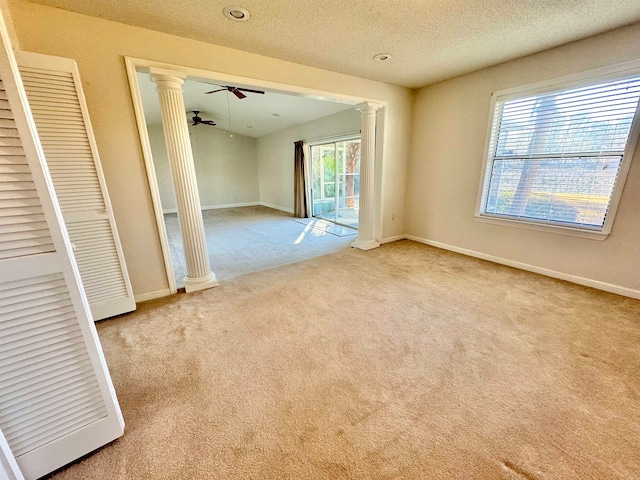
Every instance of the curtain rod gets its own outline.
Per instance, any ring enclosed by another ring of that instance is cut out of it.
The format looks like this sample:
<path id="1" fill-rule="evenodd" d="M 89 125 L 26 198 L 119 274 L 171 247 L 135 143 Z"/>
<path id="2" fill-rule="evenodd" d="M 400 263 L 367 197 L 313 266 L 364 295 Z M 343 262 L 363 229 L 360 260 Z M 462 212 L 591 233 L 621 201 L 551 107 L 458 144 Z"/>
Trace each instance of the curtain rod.
<path id="1" fill-rule="evenodd" d="M 361 130 L 356 130 L 358 131 L 351 132 L 330 136 L 317 138 L 308 140 L 304 140 L 304 143 L 308 145 L 317 145 L 325 143 L 330 143 L 339 141 L 344 140 L 352 139 L 361 135 Z"/>

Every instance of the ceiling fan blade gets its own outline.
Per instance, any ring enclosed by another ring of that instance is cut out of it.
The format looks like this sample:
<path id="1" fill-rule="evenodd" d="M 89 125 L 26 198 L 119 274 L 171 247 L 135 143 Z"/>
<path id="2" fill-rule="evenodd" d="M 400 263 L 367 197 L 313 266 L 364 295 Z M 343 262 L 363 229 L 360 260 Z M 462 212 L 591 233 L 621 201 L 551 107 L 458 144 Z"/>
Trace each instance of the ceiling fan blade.
<path id="1" fill-rule="evenodd" d="M 246 95 L 245 95 L 236 88 L 235 87 L 232 91 L 232 92 L 238 99 L 242 99 L 246 98 Z"/>
<path id="2" fill-rule="evenodd" d="M 261 94 L 265 94 L 265 92 L 263 91 L 256 90 L 244 88 L 237 88 L 237 90 L 239 90 L 252 93 Z"/>
<path id="3" fill-rule="evenodd" d="M 205 120 L 201 122 L 199 123 L 201 123 L 213 126 L 214 126 L 217 124 L 213 121 L 209 120 Z"/>
<path id="4" fill-rule="evenodd" d="M 227 90 L 226 88 L 221 88 L 219 89 L 203 93 L 205 94 L 209 94 Z"/>

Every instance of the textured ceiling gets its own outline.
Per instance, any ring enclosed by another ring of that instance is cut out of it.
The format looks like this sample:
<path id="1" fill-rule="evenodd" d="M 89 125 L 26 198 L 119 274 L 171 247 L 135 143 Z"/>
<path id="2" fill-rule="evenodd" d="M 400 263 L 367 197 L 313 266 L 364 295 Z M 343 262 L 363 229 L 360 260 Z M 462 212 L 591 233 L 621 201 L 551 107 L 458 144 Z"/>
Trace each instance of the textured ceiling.
<path id="1" fill-rule="evenodd" d="M 331 102 L 272 92 L 267 92 L 263 95 L 248 93 L 246 98 L 240 100 L 227 92 L 219 92 L 207 95 L 203 92 L 215 90 L 217 86 L 187 78 L 183 86 L 185 105 L 189 120 L 193 115 L 192 110 L 200 110 L 200 117 L 206 120 L 214 120 L 218 128 L 256 138 L 293 126 L 346 110 L 353 109 L 353 105 Z M 155 84 L 147 73 L 137 73 L 146 122 L 150 124 L 161 123 L 160 107 Z M 204 125 L 201 128 L 212 128 Z"/>
<path id="2" fill-rule="evenodd" d="M 640 21 L 640 0 L 321 0 L 47 0 L 36 0 L 36 2 L 90 15 L 312 66 L 413 88 L 418 87 L 619 27 Z M 222 9 L 229 4 L 245 6 L 253 15 L 248 22 L 233 22 L 222 16 Z M 392 52 L 393 58 L 385 63 L 374 62 L 371 57 L 380 52 Z"/>

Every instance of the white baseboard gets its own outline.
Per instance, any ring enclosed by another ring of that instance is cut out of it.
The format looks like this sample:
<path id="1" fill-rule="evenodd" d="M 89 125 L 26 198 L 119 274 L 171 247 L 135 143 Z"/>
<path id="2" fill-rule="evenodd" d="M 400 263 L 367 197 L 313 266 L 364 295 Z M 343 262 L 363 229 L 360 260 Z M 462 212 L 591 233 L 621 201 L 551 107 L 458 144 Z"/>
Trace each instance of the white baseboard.
<path id="1" fill-rule="evenodd" d="M 227 204 L 209 205 L 201 206 L 201 210 L 211 210 L 227 208 L 234 208 L 239 207 L 254 206 L 262 204 L 257 201 L 252 202 L 247 202 Z M 173 208 L 174 209 L 163 209 L 163 214 L 177 213 L 177 209 Z"/>
<path id="2" fill-rule="evenodd" d="M 383 239 L 378 243 L 382 244 L 380 245 L 393 242 L 405 239 L 407 239 L 407 236 L 403 234 L 404 235 L 399 235 L 388 237 Z"/>
<path id="3" fill-rule="evenodd" d="M 211 210 L 227 208 L 245 207 L 250 206 L 255 206 L 260 204 L 261 203 L 257 201 L 253 201 L 251 202 L 246 202 L 226 204 L 215 205 L 211 205 L 201 206 L 202 210 Z"/>
<path id="4" fill-rule="evenodd" d="M 134 295 L 135 302 L 137 303 L 146 301 L 167 296 L 171 295 L 171 290 L 167 288 L 168 289 L 163 289 L 145 293 Z"/>
<path id="5" fill-rule="evenodd" d="M 569 274 L 524 263 L 495 256 L 442 243 L 411 235 L 406 235 L 407 239 L 450 251 L 477 258 L 535 273 L 593 288 L 620 295 L 636 299 L 640 299 L 640 290 L 636 290 L 621 286 Z"/>
<path id="6" fill-rule="evenodd" d="M 265 202 L 258 202 L 257 204 L 270 208 L 286 212 L 292 214 L 294 213 L 293 209 L 288 208 Z"/>
<path id="7" fill-rule="evenodd" d="M 201 210 L 210 210 L 228 208 L 244 207 L 251 206 L 255 206 L 259 205 L 293 214 L 293 209 L 265 202 L 256 201 L 254 202 L 248 202 L 228 204 L 212 205 L 201 206 Z M 176 208 L 171 209 L 163 209 L 163 214 L 167 214 L 178 213 Z"/>

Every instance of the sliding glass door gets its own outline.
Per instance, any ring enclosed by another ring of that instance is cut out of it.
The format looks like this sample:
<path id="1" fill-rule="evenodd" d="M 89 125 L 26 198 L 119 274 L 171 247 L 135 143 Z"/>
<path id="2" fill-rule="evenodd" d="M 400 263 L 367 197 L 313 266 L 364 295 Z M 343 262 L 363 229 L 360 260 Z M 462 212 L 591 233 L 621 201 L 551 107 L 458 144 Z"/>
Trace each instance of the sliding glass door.
<path id="1" fill-rule="evenodd" d="M 310 146 L 311 158 L 313 209 L 313 216 L 358 229 L 359 193 L 360 156 L 360 137 L 345 140 L 318 144 Z"/>

